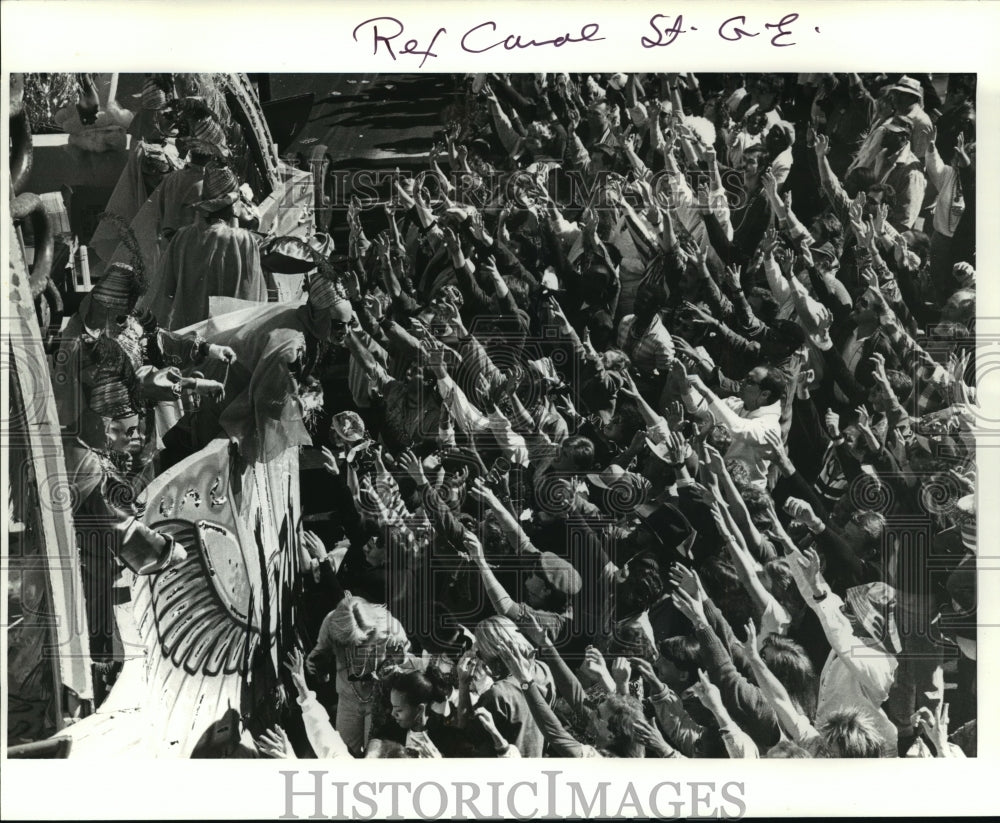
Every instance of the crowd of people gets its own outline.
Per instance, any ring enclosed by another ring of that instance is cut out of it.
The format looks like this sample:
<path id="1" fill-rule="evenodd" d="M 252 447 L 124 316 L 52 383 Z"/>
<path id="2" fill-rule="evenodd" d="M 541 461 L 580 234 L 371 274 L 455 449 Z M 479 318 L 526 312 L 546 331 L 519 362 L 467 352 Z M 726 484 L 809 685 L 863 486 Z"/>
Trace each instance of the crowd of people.
<path id="1" fill-rule="evenodd" d="M 192 549 L 143 524 L 131 497 L 119 494 L 225 435 L 248 464 L 298 449 L 303 523 L 295 588 L 298 648 L 287 650 L 280 726 L 251 729 L 259 754 L 272 757 L 959 757 L 976 754 L 975 239 L 975 77 L 960 75 L 521 74 L 454 77 L 441 132 L 423 167 L 398 174 L 379 198 L 353 196 L 329 231 L 304 239 L 263 233 L 223 101 L 168 74 L 146 79 L 131 157 L 92 246 L 107 264 L 104 275 L 64 331 L 53 382 L 67 441 L 78 518 L 105 524 L 109 540 L 81 545 L 93 655 L 101 672 L 114 669 L 110 599 L 97 595 L 120 566 L 155 575 Z M 290 274 L 305 277 L 302 298 L 278 303 L 274 284 Z M 214 316 L 223 298 L 238 312 Z"/>

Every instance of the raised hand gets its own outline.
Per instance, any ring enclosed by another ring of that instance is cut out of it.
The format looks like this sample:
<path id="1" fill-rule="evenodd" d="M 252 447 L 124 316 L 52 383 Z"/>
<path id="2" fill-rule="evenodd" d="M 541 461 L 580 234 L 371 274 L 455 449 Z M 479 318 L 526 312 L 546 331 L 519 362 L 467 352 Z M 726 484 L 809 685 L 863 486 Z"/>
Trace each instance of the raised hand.
<path id="1" fill-rule="evenodd" d="M 286 659 L 285 665 L 300 696 L 306 696 L 309 690 L 305 678 L 305 670 L 306 664 L 301 650 L 297 648 L 293 648 L 289 653 Z"/>
<path id="2" fill-rule="evenodd" d="M 704 624 L 707 623 L 703 605 L 700 600 L 696 600 L 683 588 L 676 588 L 671 595 L 671 599 L 677 609 L 694 625 Z"/>
<path id="3" fill-rule="evenodd" d="M 858 193 L 856 197 L 851 202 L 849 206 L 848 213 L 851 221 L 860 224 L 863 222 L 863 214 L 867 199 L 866 195 L 863 191 Z"/>
<path id="4" fill-rule="evenodd" d="M 473 711 L 473 715 L 482 725 L 484 729 L 495 743 L 501 741 L 506 742 L 499 731 L 495 723 L 495 720 L 491 712 L 483 706 L 478 706 Z"/>
<path id="5" fill-rule="evenodd" d="M 765 257 L 769 255 L 773 255 L 775 249 L 779 241 L 779 235 L 775 227 L 769 227 L 766 231 L 761 245 L 761 249 Z"/>
<path id="6" fill-rule="evenodd" d="M 588 646 L 585 650 L 585 655 L 584 660 L 580 667 L 581 672 L 588 674 L 594 680 L 603 683 L 608 690 L 612 692 L 615 691 L 615 685 L 608 669 L 604 658 L 600 651 L 594 646 Z"/>
<path id="7" fill-rule="evenodd" d="M 692 692 L 707 709 L 715 715 L 726 712 L 720 691 L 716 685 L 712 683 L 706 671 L 699 668 L 698 675 L 698 680 L 692 686 Z"/>
<path id="8" fill-rule="evenodd" d="M 423 486 L 427 484 L 427 480 L 423 470 L 422 463 L 411 450 L 406 450 L 397 459 L 399 467 L 419 486 Z"/>
<path id="9" fill-rule="evenodd" d="M 446 248 L 450 255 L 455 256 L 462 252 L 461 244 L 455 232 L 449 227 L 443 230 L 443 241 Z"/>
<path id="10" fill-rule="evenodd" d="M 349 202 L 347 212 L 347 220 L 351 229 L 360 231 L 361 227 L 360 218 L 360 213 L 362 209 L 362 204 L 360 199 L 356 195 L 352 195 Z"/>
<path id="11" fill-rule="evenodd" d="M 672 464 L 681 464 L 685 462 L 687 458 L 691 453 L 691 448 L 683 434 L 672 430 L 666 443 L 666 453 L 667 461 Z"/>
<path id="12" fill-rule="evenodd" d="M 668 688 L 661 682 L 652 665 L 647 660 L 636 657 L 628 658 L 634 671 L 638 673 L 643 680 L 649 687 L 649 692 L 653 695 L 659 694 Z"/>
<path id="13" fill-rule="evenodd" d="M 938 757 L 946 757 L 949 753 L 948 729 L 949 725 L 949 705 L 941 700 L 933 711 L 925 706 L 920 707 L 913 717 L 913 725 L 920 728 L 935 748 Z"/>
<path id="14" fill-rule="evenodd" d="M 877 286 L 869 286 L 867 294 L 871 295 L 872 299 L 881 322 L 885 324 L 895 323 L 895 314 L 889 305 L 881 291 Z"/>
<path id="15" fill-rule="evenodd" d="M 502 279 L 494 257 L 490 255 L 480 261 L 479 268 L 482 273 L 495 281 Z"/>
<path id="16" fill-rule="evenodd" d="M 471 213 L 469 223 L 469 228 L 476 239 L 483 243 L 490 243 L 492 241 L 485 228 L 482 213 L 477 210 Z"/>
<path id="17" fill-rule="evenodd" d="M 774 199 L 777 199 L 777 184 L 776 179 L 771 171 L 767 170 L 761 177 L 761 184 L 767 196 Z"/>
<path id="18" fill-rule="evenodd" d="M 632 721 L 632 729 L 635 739 L 647 748 L 664 753 L 671 753 L 672 749 L 667 743 L 662 734 L 656 726 L 644 717 Z"/>
<path id="19" fill-rule="evenodd" d="M 889 213 L 889 208 L 888 204 L 880 204 L 876 207 L 872 223 L 876 236 L 880 237 L 884 234 L 885 226 Z"/>
<path id="20" fill-rule="evenodd" d="M 870 427 L 871 419 L 870 414 L 865 406 L 860 406 L 855 409 L 858 419 L 857 424 L 860 429 L 869 429 Z"/>
<path id="21" fill-rule="evenodd" d="M 319 561 L 324 560 L 328 554 L 323 541 L 313 532 L 306 530 L 302 534 L 303 545 L 309 553 L 309 555 Z"/>
<path id="22" fill-rule="evenodd" d="M 691 597 L 699 602 L 704 602 L 707 598 L 704 588 L 697 573 L 680 563 L 674 563 L 669 572 L 670 581 L 675 587 L 683 590 L 688 593 Z"/>
<path id="23" fill-rule="evenodd" d="M 818 554 L 814 548 L 810 547 L 796 557 L 793 561 L 798 563 L 802 570 L 805 578 L 810 584 L 814 591 L 818 590 L 821 576 L 821 561 Z"/>
<path id="24" fill-rule="evenodd" d="M 397 168 L 395 179 L 395 190 L 400 200 L 406 208 L 412 208 L 415 204 L 414 198 L 401 181 L 398 168 Z"/>
<path id="25" fill-rule="evenodd" d="M 473 561 L 485 563 L 485 554 L 481 543 L 476 535 L 466 529 L 463 535 L 463 544 L 468 554 Z"/>
<path id="26" fill-rule="evenodd" d="M 960 132 L 957 137 L 953 158 L 953 165 L 958 168 L 964 168 L 971 165 L 971 159 L 966 150 L 965 138 L 964 134 Z"/>
<path id="27" fill-rule="evenodd" d="M 549 628 L 542 626 L 535 615 L 529 611 L 525 617 L 524 621 L 520 626 L 523 634 L 538 648 L 552 646 L 552 637 Z"/>
<path id="28" fill-rule="evenodd" d="M 255 745 L 262 755 L 269 758 L 282 759 L 297 759 L 287 735 L 281 726 L 276 725 L 271 729 L 265 730 L 260 737 L 255 740 Z"/>
<path id="29" fill-rule="evenodd" d="M 333 475 L 339 475 L 340 472 L 338 459 L 328 447 L 322 446 L 321 451 L 323 460 L 322 465 L 323 469 Z"/>
<path id="30" fill-rule="evenodd" d="M 867 288 L 877 288 L 878 284 L 878 279 L 875 270 L 869 265 L 858 271 L 859 278 Z"/>
<path id="31" fill-rule="evenodd" d="M 512 644 L 504 644 L 498 648 L 501 659 L 511 673 L 520 684 L 530 684 L 534 679 L 535 665 L 533 660 L 527 656 L 518 648 Z"/>
<path id="32" fill-rule="evenodd" d="M 808 502 L 794 497 L 789 497 L 786 501 L 784 507 L 785 512 L 796 522 L 800 523 L 811 529 L 823 526 L 821 519 L 817 516 Z"/>
<path id="33" fill-rule="evenodd" d="M 671 429 L 677 429 L 682 425 L 685 419 L 685 411 L 683 403 L 678 400 L 669 402 L 664 411 L 664 416 L 667 421 L 668 425 Z"/>
<path id="34" fill-rule="evenodd" d="M 755 624 L 752 618 L 746 623 L 746 640 L 741 645 L 748 659 L 752 662 L 761 660 L 759 650 L 757 632 Z"/>
<path id="35" fill-rule="evenodd" d="M 619 693 L 626 693 L 625 688 L 631 676 L 631 666 L 627 660 L 623 657 L 619 656 L 614 659 L 612 663 L 611 670 L 612 679 L 614 680 L 618 689 Z"/>
<path id="36" fill-rule="evenodd" d="M 733 291 L 739 291 L 741 288 L 742 268 L 738 265 L 734 264 L 726 267 L 723 277 L 723 283 Z"/>
<path id="37" fill-rule="evenodd" d="M 700 307 L 689 301 L 684 301 L 683 307 L 688 314 L 692 322 L 709 326 L 714 326 L 718 324 L 717 319 L 711 314 Z"/>
<path id="38" fill-rule="evenodd" d="M 469 489 L 469 496 L 474 500 L 478 501 L 491 508 L 496 509 L 502 509 L 503 505 L 495 493 L 486 483 L 483 478 L 477 477 L 472 483 Z"/>
<path id="39" fill-rule="evenodd" d="M 824 423 L 827 433 L 830 438 L 835 440 L 840 437 L 840 417 L 833 410 L 828 408 L 824 417 Z"/>
<path id="40" fill-rule="evenodd" d="M 621 372 L 623 383 L 619 390 L 622 393 L 629 397 L 635 398 L 639 398 L 639 392 L 632 374 L 627 370 Z"/>
<path id="41" fill-rule="evenodd" d="M 830 150 L 830 144 L 829 137 L 824 134 L 816 134 L 814 144 L 814 150 L 818 158 L 823 158 L 827 156 Z"/>

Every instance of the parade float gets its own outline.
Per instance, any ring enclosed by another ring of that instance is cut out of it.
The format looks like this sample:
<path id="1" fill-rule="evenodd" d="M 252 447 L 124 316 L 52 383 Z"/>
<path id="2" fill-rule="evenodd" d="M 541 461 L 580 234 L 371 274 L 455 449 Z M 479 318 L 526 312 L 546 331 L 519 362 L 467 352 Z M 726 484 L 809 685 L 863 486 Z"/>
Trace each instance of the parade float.
<path id="1" fill-rule="evenodd" d="M 127 161 L 129 113 L 116 103 L 117 75 L 102 84 L 110 90 L 102 101 L 98 83 L 86 74 L 67 132 L 34 135 L 24 101 L 22 77 L 12 75 L 9 252 L 10 281 L 4 355 L 11 404 L 6 427 L 9 492 L 7 693 L 9 697 L 8 756 L 26 758 L 117 756 L 191 757 L 237 745 L 246 732 L 239 719 L 250 714 L 268 719 L 283 650 L 291 622 L 289 588 L 300 530 L 297 449 L 289 449 L 268 463 L 245 464 L 227 439 L 220 439 L 159 475 L 140 494 L 145 525 L 171 535 L 187 549 L 187 559 L 157 574 L 137 575 L 124 568 L 114 587 L 115 659 L 122 665 L 109 694 L 96 705 L 78 553 L 59 425 L 49 373 L 60 328 L 97 279 L 86 253 L 95 210 L 101 210 Z M 327 208 L 322 182 L 330 161 L 322 144 L 296 158 L 301 168 L 282 159 L 279 142 L 288 146 L 308 114 L 311 98 L 272 102 L 268 114 L 247 74 L 215 75 L 243 139 L 236 152 L 241 176 L 254 191 L 262 234 L 308 237 L 316 230 L 316 212 Z"/>

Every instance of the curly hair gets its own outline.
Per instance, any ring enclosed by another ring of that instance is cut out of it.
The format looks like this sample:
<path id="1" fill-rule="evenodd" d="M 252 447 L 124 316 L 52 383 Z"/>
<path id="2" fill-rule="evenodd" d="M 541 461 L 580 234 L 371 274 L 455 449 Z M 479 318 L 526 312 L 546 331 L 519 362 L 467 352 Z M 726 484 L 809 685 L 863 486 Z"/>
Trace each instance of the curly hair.
<path id="1" fill-rule="evenodd" d="M 634 730 L 635 724 L 645 720 L 641 702 L 635 697 L 616 694 L 610 694 L 601 704 L 609 709 L 607 720 L 608 727 L 613 739 L 608 747 L 610 752 L 622 757 L 640 757 L 643 750 L 643 744 L 636 739 Z"/>

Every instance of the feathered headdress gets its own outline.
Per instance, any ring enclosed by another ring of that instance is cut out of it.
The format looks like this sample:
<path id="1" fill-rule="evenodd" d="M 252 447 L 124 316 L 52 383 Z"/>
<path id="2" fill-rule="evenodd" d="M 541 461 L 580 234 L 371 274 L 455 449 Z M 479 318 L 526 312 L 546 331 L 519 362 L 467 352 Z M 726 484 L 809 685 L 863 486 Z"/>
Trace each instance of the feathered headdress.
<path id="1" fill-rule="evenodd" d="M 115 226 L 121 243 L 127 250 L 131 259 L 131 263 L 127 268 L 132 269 L 132 287 L 133 291 L 132 304 L 145 292 L 147 286 L 145 262 L 138 239 L 128 223 L 119 215 L 112 212 L 105 212 L 99 215 L 99 219 L 107 219 Z"/>

